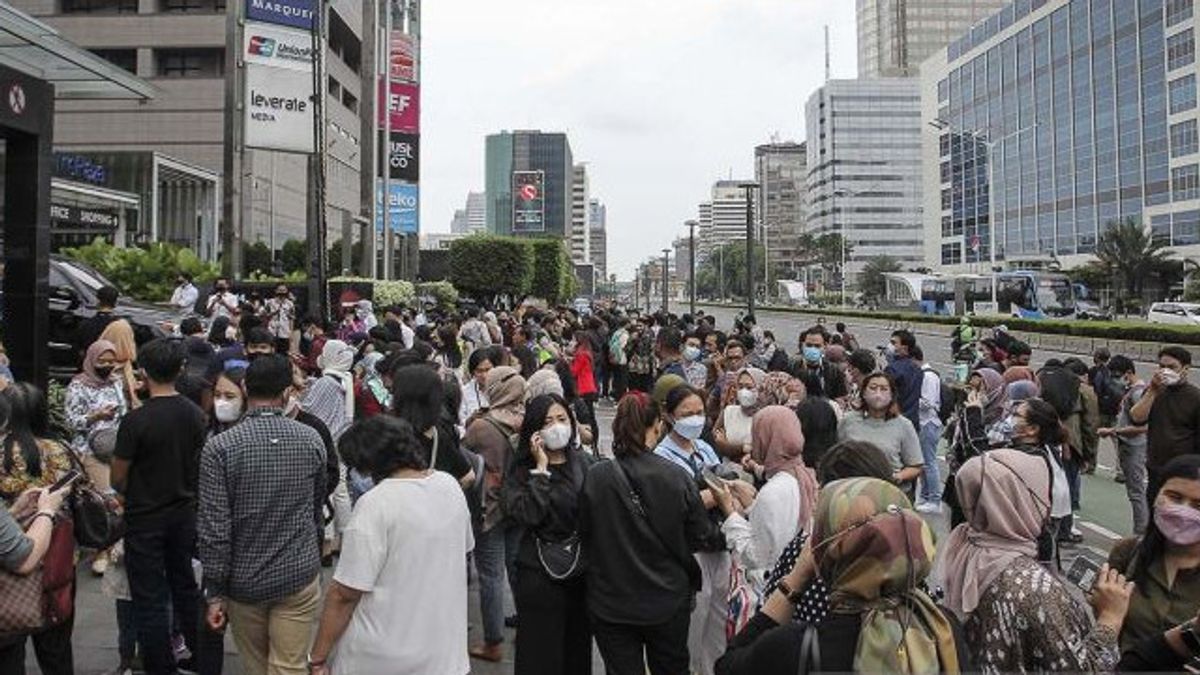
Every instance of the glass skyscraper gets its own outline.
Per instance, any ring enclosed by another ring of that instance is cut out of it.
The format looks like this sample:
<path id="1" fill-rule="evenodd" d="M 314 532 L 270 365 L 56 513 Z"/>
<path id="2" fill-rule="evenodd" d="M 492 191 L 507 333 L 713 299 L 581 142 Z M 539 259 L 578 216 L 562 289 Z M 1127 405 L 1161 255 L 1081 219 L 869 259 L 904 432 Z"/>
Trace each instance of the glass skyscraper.
<path id="1" fill-rule="evenodd" d="M 573 172 L 574 162 L 568 138 L 564 133 L 519 130 L 489 135 L 486 139 L 485 160 L 486 220 L 488 232 L 505 235 L 513 234 L 512 172 L 543 171 L 544 229 L 527 233 L 534 236 L 549 235 L 562 237 L 570 235 Z"/>
<path id="2" fill-rule="evenodd" d="M 991 264 L 993 240 L 997 267 L 1039 266 L 1057 259 L 1065 268 L 1084 262 L 1107 226 L 1129 217 L 1151 226 L 1157 238 L 1174 246 L 1200 243 L 1200 174 L 1197 170 L 1195 63 L 1191 0 L 1018 0 L 922 64 L 923 117 L 929 124 L 924 135 L 926 258 L 932 265 L 979 269 Z"/>

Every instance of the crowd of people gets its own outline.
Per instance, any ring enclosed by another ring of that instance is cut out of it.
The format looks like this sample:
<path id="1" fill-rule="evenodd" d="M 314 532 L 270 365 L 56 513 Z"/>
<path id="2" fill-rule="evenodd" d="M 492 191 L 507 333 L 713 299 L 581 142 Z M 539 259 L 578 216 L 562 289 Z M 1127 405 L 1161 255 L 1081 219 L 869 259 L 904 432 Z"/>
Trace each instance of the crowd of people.
<path id="1" fill-rule="evenodd" d="M 79 328 L 80 371 L 57 404 L 31 383 L 5 381 L 0 402 L 0 596 L 0 674 L 22 673 L 29 642 L 43 674 L 71 673 L 72 611 L 34 611 L 36 625 L 19 623 L 18 611 L 72 586 L 73 564 L 57 586 L 64 549 L 100 576 L 118 624 L 119 673 L 221 673 L 227 630 L 246 673 L 398 673 L 464 675 L 475 661 L 498 662 L 511 652 L 517 675 L 585 675 L 592 672 L 593 643 L 612 675 L 724 675 L 829 671 L 891 672 L 1179 670 L 1200 660 L 1200 389 L 1187 382 L 1192 355 L 1180 347 L 1163 347 L 1154 376 L 1144 383 L 1129 358 L 1098 350 L 1090 367 L 1077 358 L 1031 366 L 1032 349 L 1005 331 L 954 330 L 953 358 L 973 352 L 963 377 L 935 371 L 913 332 L 897 329 L 879 352 L 865 349 L 843 323 L 811 326 L 796 337 L 794 354 L 749 314 L 724 327 L 710 315 L 648 314 L 612 306 L 593 312 L 525 304 L 509 310 L 345 303 L 336 322 L 299 315 L 286 285 L 265 301 L 236 295 L 224 279 L 202 300 L 182 274 L 174 302 L 184 315 L 174 336 L 139 342 L 130 322 L 115 314 L 115 289 L 100 292 L 107 306 Z M 1063 570 L 1063 551 L 1080 543 L 1081 476 L 1095 470 L 1101 438 L 1114 439 L 1136 535 L 1117 544 L 1103 567 Z M 85 489 L 124 524 L 120 535 L 92 546 L 76 546 Z M 470 579 L 477 582 L 482 631 L 469 634 Z M 18 599 L 31 575 L 41 575 L 41 595 Z M 952 531 L 936 543 L 931 523 L 942 513 Z M 517 631 L 508 653 L 505 628 Z"/>

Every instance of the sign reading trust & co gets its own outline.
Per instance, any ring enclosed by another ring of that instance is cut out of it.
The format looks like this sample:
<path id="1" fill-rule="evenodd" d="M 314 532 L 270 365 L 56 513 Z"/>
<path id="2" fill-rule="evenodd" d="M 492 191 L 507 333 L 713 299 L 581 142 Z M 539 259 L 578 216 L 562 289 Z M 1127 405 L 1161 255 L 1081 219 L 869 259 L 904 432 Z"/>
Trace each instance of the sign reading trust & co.
<path id="1" fill-rule="evenodd" d="M 246 18 L 250 20 L 293 27 L 311 31 L 313 27 L 318 0 L 246 0 Z"/>

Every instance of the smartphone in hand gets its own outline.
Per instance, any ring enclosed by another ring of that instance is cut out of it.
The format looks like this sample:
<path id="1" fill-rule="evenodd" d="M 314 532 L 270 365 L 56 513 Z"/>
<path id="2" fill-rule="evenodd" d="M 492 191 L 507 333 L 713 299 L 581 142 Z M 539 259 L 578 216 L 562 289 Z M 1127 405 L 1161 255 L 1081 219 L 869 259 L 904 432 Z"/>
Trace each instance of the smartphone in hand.
<path id="1" fill-rule="evenodd" d="M 1100 565 L 1083 555 L 1079 555 L 1071 564 L 1066 574 L 1067 579 L 1078 587 L 1085 593 L 1089 593 L 1099 577 Z"/>
<path id="2" fill-rule="evenodd" d="M 72 469 L 53 484 L 49 489 L 50 492 L 55 492 L 68 487 L 83 477 L 81 473 L 78 470 Z"/>

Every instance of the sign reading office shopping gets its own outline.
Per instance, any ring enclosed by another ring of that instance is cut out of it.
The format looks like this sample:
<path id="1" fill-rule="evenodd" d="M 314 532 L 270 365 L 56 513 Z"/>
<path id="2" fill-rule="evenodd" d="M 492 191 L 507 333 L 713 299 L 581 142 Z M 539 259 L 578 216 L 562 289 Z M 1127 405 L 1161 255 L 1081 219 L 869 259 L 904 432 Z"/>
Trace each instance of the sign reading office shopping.
<path id="1" fill-rule="evenodd" d="M 245 93 L 245 143 L 247 147 L 308 154 L 315 151 L 314 116 L 313 48 L 311 33 L 285 21 L 298 18 L 306 6 L 309 12 L 308 25 L 312 22 L 312 3 L 293 1 L 247 0 L 247 16 L 251 18 L 267 17 L 273 23 L 246 22 L 244 29 Z"/>

